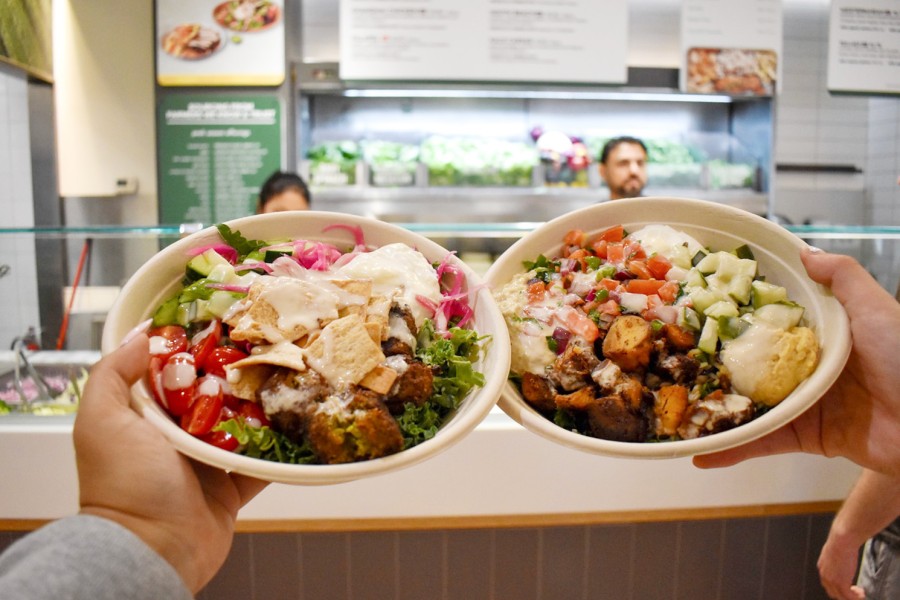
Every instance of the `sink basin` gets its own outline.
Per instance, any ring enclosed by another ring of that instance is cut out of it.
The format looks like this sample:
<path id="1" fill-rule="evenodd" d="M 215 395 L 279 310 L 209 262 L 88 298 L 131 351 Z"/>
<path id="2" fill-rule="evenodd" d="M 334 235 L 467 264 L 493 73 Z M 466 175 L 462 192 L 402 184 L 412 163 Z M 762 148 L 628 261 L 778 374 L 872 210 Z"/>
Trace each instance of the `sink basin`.
<path id="1" fill-rule="evenodd" d="M 11 368 L 0 374 L 0 415 L 19 413 L 41 415 L 56 415 L 76 412 L 78 401 L 91 365 L 87 363 L 56 363 L 54 364 L 33 364 L 34 369 L 46 384 L 51 398 L 41 398 L 41 391 L 39 385 L 24 367 L 20 367 L 20 379 L 21 387 L 27 401 L 23 401 L 22 396 L 16 386 L 15 370 Z"/>

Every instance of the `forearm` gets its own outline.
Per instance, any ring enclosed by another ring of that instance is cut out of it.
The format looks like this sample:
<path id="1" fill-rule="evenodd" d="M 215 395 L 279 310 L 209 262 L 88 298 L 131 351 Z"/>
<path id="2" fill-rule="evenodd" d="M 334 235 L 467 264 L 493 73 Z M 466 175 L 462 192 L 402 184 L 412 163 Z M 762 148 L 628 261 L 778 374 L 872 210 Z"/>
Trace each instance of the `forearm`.
<path id="1" fill-rule="evenodd" d="M 893 521 L 900 513 L 900 479 L 866 469 L 856 483 L 836 516 L 828 537 L 838 539 L 857 548 Z"/>

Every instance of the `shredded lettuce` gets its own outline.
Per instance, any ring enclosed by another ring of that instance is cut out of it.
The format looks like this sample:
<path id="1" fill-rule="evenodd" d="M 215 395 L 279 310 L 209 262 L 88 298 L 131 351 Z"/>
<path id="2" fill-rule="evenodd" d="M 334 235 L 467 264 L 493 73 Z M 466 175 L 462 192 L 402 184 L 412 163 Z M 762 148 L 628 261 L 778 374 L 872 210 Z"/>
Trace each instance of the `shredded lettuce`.
<path id="1" fill-rule="evenodd" d="M 449 414 L 457 408 L 473 388 L 484 385 L 484 375 L 474 369 L 473 362 L 477 360 L 483 345 L 489 336 L 479 336 L 476 331 L 454 327 L 449 328 L 449 337 L 444 337 L 436 331 L 431 320 L 426 320 L 420 329 L 416 354 L 419 359 L 432 368 L 435 373 L 431 399 L 419 408 L 407 403 L 403 414 L 398 417 L 397 421 L 403 434 L 406 448 L 416 445 L 433 437 Z"/>
<path id="2" fill-rule="evenodd" d="M 307 443 L 299 445 L 280 433 L 267 426 L 257 427 L 248 426 L 243 419 L 231 419 L 220 423 L 213 429 L 224 431 L 234 436 L 240 445 L 239 453 L 250 457 L 277 462 L 295 464 L 307 464 L 316 462 L 315 456 Z"/>

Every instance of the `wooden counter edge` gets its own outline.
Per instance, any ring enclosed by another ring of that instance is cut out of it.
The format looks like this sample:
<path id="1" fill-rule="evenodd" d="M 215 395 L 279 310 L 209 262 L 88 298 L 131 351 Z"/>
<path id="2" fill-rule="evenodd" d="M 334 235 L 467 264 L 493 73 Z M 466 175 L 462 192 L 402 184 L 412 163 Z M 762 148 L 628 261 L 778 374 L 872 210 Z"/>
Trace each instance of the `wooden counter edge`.
<path id="1" fill-rule="evenodd" d="M 451 529 L 482 529 L 573 526 L 728 519 L 834 513 L 840 508 L 841 501 L 823 501 L 817 502 L 718 507 L 579 513 L 421 517 L 321 519 L 299 520 L 238 520 L 236 528 L 237 533 L 339 532 L 440 530 Z M 0 519 L 0 531 L 10 532 L 34 530 L 50 521 L 35 519 Z"/>

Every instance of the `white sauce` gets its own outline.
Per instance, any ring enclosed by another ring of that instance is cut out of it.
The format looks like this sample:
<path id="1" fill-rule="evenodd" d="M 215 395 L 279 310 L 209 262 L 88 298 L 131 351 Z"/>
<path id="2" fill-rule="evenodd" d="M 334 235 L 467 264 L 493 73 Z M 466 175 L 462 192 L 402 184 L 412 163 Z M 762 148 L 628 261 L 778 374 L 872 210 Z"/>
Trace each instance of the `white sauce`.
<path id="1" fill-rule="evenodd" d="M 166 364 L 161 371 L 163 389 L 174 390 L 178 390 L 192 386 L 196 378 L 196 369 L 194 365 L 194 358 L 190 353 L 176 353 Z M 189 361 L 178 360 L 185 357 L 189 358 Z"/>
<path id="2" fill-rule="evenodd" d="M 731 375 L 732 386 L 739 393 L 751 397 L 757 385 L 766 372 L 764 365 L 774 356 L 776 345 L 784 331 L 763 322 L 754 322 L 751 326 L 735 339 L 725 342 L 720 355 L 720 359 Z"/>
<path id="3" fill-rule="evenodd" d="M 162 355 L 166 354 L 170 351 L 168 346 L 167 339 L 162 336 L 151 336 L 149 339 L 149 351 L 151 355 Z"/>
<path id="4" fill-rule="evenodd" d="M 667 225 L 654 224 L 646 226 L 628 235 L 628 239 L 640 242 L 648 256 L 655 253 L 666 257 L 674 264 L 687 269 L 691 267 L 690 260 L 696 252 L 703 249 L 702 244 L 692 237 Z M 684 249 L 686 244 L 687 253 Z"/>
<path id="5" fill-rule="evenodd" d="M 340 268 L 338 272 L 352 278 L 361 279 L 370 279 L 373 283 L 373 294 L 385 296 L 402 306 L 409 308 L 419 328 L 427 318 L 432 318 L 432 312 L 415 299 L 418 294 L 438 304 L 441 299 L 440 286 L 434 270 L 426 258 L 419 252 L 404 244 L 395 243 L 383 246 L 371 252 L 360 254 L 346 265 Z"/>
<path id="6" fill-rule="evenodd" d="M 197 389 L 197 395 L 204 396 L 216 396 L 221 392 L 222 388 L 218 380 L 214 378 L 204 378 L 202 382 Z"/>

